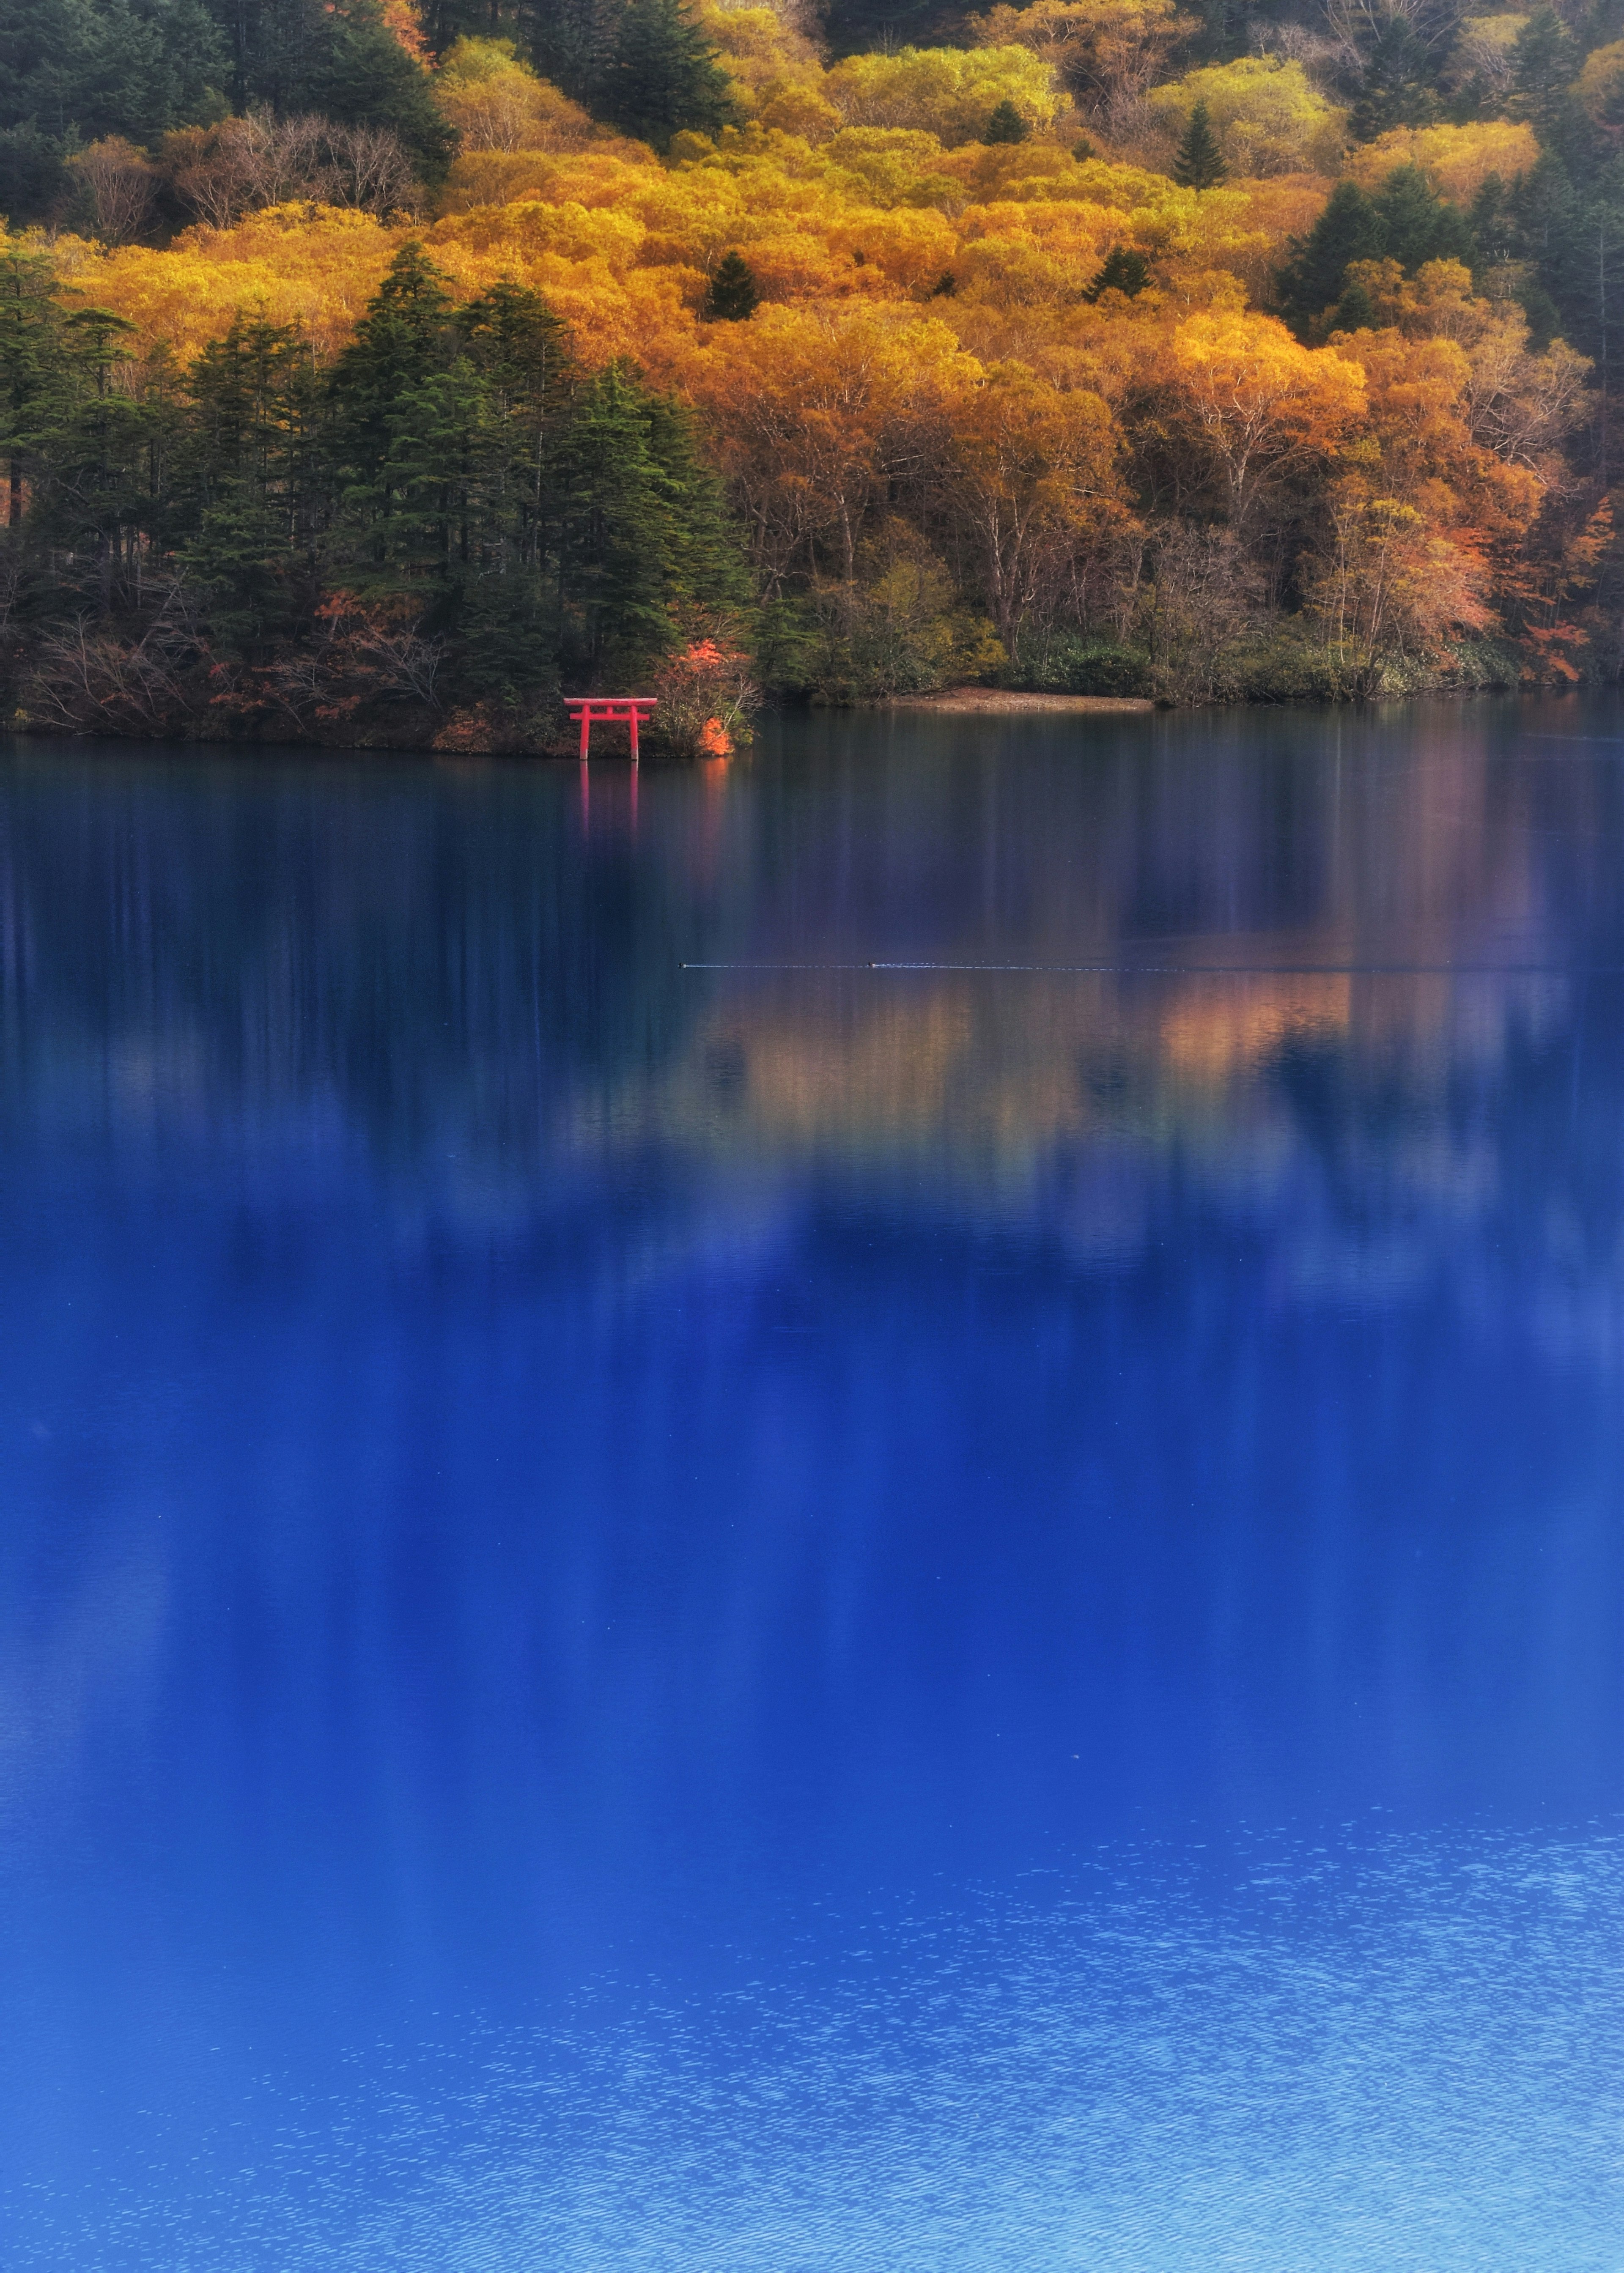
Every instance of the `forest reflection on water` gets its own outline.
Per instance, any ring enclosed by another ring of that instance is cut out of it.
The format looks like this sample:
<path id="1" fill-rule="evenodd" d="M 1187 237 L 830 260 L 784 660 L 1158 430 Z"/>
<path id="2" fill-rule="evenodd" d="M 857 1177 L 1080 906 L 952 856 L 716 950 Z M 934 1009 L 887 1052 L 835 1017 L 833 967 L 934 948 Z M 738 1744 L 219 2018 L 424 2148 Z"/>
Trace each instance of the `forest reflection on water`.
<path id="1" fill-rule="evenodd" d="M 791 720 L 733 768 L 575 769 L 12 746 L 0 776 L 0 1430 L 10 1445 L 0 1579 L 0 2107 L 16 2149 L 8 2215 L 20 2265 L 235 2265 L 1086 2267 L 1388 2265 L 1407 2195 L 1417 2265 L 1607 2268 L 1619 2222 L 1617 2037 L 1624 1304 L 1624 712 L 1573 699 L 1070 724 Z"/>

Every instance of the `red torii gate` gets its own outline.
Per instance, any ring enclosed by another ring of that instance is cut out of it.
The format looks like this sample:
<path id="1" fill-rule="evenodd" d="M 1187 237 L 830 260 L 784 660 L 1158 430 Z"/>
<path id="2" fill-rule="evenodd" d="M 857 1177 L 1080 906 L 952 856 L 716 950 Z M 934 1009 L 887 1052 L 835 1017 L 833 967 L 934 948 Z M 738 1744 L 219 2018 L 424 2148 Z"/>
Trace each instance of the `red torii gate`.
<path id="1" fill-rule="evenodd" d="M 581 723 L 580 757 L 583 762 L 589 758 L 590 730 L 594 720 L 605 723 L 626 722 L 629 729 L 630 756 L 634 765 L 639 761 L 639 724 L 656 709 L 658 697 L 635 695 L 631 696 L 584 696 L 567 699 L 568 711 Z"/>

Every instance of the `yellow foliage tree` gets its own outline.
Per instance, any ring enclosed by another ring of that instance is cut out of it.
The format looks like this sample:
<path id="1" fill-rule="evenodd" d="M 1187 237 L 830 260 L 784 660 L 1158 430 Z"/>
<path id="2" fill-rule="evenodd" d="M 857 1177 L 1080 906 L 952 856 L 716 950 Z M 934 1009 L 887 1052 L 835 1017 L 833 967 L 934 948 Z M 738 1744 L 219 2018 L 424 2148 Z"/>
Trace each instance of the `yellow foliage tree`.
<path id="1" fill-rule="evenodd" d="M 871 502 L 891 477 L 921 469 L 933 448 L 939 449 L 944 401 L 980 374 L 944 322 L 877 311 L 835 313 L 764 306 L 748 326 L 718 326 L 717 341 L 695 376 L 695 392 L 710 416 L 720 456 L 747 521 L 757 566 L 767 590 L 776 591 L 796 566 L 815 564 L 821 547 L 828 546 L 842 582 L 853 584 L 860 529 Z"/>
<path id="2" fill-rule="evenodd" d="M 694 17 L 731 79 L 741 109 L 755 116 L 791 92 L 816 96 L 823 74 L 816 48 L 803 34 L 771 6 L 722 6 L 718 0 L 699 0 Z"/>
<path id="3" fill-rule="evenodd" d="M 1624 97 L 1624 40 L 1598 47 L 1586 57 L 1574 90 L 1582 109 L 1595 125 L 1616 128 L 1620 122 L 1620 99 Z"/>
<path id="4" fill-rule="evenodd" d="M 1174 393 L 1206 446 L 1221 483 L 1231 529 L 1242 531 L 1265 486 L 1327 459 L 1365 409 L 1365 377 L 1360 366 L 1331 349 L 1305 349 L 1274 318 L 1227 310 L 1197 315 L 1179 325 L 1173 337 L 1170 377 Z"/>
<path id="5" fill-rule="evenodd" d="M 1327 172 L 1336 168 L 1344 139 L 1346 114 L 1327 102 L 1310 81 L 1299 63 L 1266 56 L 1195 70 L 1178 81 L 1155 89 L 1149 99 L 1151 109 L 1166 122 L 1170 135 L 1181 135 L 1198 103 L 1204 103 L 1233 176 L 1263 176 L 1304 170 Z"/>
<path id="6" fill-rule="evenodd" d="M 463 152 L 571 151 L 584 148 L 598 133 L 590 116 L 519 60 L 513 42 L 504 40 L 462 38 L 447 51 L 435 79 L 438 103 L 461 134 Z"/>
<path id="7" fill-rule="evenodd" d="M 1029 124 L 1046 128 L 1055 120 L 1061 101 L 1050 66 L 1024 46 L 1005 46 L 967 50 L 904 49 L 895 55 L 869 54 L 846 57 L 826 74 L 822 92 L 848 125 L 914 128 L 932 133 L 947 147 L 976 141 L 999 103 L 1008 101 Z"/>
<path id="8" fill-rule="evenodd" d="M 1161 77 L 1172 53 L 1199 27 L 1196 18 L 1179 12 L 1174 0 L 1030 0 L 1029 5 L 998 4 L 988 14 L 970 19 L 974 36 L 984 46 L 1025 45 L 1053 68 L 1058 79 L 1092 110 L 1111 115 L 1139 98 Z"/>
<path id="9" fill-rule="evenodd" d="M 1496 120 L 1457 125 L 1444 124 L 1421 128 L 1397 128 L 1351 151 L 1344 169 L 1363 188 L 1373 191 L 1395 167 L 1410 163 L 1421 169 L 1440 195 L 1467 206 L 1491 174 L 1508 183 L 1537 164 L 1540 150 L 1532 128 L 1524 123 Z"/>
<path id="10" fill-rule="evenodd" d="M 1440 532 L 1418 506 L 1379 492 L 1367 476 L 1352 473 L 1333 485 L 1317 572 L 1309 581 L 1309 601 L 1328 639 L 1354 667 L 1357 679 L 1371 688 L 1379 684 L 1383 663 L 1395 654 L 1437 657 L 1454 634 L 1485 630 L 1494 619 L 1486 597 L 1490 570 L 1480 551 L 1466 538 Z"/>
<path id="11" fill-rule="evenodd" d="M 1023 624 L 1066 590 L 1086 555 L 1126 519 L 1117 469 L 1120 439 L 1108 407 L 1094 392 L 1059 392 L 1019 364 L 995 365 L 951 402 L 950 495 L 953 515 L 977 569 L 983 596 L 1006 651 L 1018 654 Z"/>
<path id="12" fill-rule="evenodd" d="M 59 271 L 76 291 L 131 321 L 146 344 L 164 343 L 184 363 L 227 330 L 238 309 L 255 309 L 276 323 L 297 325 L 321 353 L 334 352 L 347 341 L 405 233 L 354 209 L 298 206 L 265 208 L 228 229 L 193 228 L 165 251 L 132 245 L 107 251 L 69 239 L 59 240 L 56 253 Z"/>

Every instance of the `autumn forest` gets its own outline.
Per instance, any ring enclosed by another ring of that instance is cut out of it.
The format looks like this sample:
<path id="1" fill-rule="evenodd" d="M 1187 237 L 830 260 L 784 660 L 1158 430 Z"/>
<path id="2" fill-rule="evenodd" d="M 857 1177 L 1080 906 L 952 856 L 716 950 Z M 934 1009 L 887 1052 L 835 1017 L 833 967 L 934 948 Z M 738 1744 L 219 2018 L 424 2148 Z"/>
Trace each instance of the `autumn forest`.
<path id="1" fill-rule="evenodd" d="M 39 730 L 523 750 L 556 743 L 568 691 L 649 686 L 673 747 L 725 751 L 763 699 L 844 703 L 965 684 L 1207 702 L 1617 679 L 1624 664 L 1624 533 L 1613 526 L 1624 280 L 1624 0 L 1472 17 L 1449 0 L 1301 0 L 1242 10 L 1222 0 L 1033 0 L 969 13 L 920 0 L 0 0 L 0 454 L 9 478 L 0 573 L 0 696 L 15 724 Z"/>

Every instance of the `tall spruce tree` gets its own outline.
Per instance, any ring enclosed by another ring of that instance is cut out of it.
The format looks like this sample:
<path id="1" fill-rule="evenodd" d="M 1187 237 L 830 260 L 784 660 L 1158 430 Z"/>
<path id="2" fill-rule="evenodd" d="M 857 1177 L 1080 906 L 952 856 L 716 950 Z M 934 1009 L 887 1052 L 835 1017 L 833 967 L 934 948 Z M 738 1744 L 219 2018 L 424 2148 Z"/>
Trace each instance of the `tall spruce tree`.
<path id="1" fill-rule="evenodd" d="M 566 328 L 538 294 L 503 279 L 460 310 L 456 324 L 466 359 L 485 388 L 492 440 L 477 559 L 462 592 L 456 670 L 460 680 L 480 696 L 512 699 L 556 679 L 556 612 L 545 607 L 545 573 L 550 546 L 561 517 L 560 460 L 577 377 Z"/>
<path id="2" fill-rule="evenodd" d="M 1477 252 L 1472 227 L 1458 208 L 1440 198 L 1419 169 L 1409 165 L 1393 168 L 1373 197 L 1346 178 L 1337 184 L 1314 226 L 1304 238 L 1289 241 L 1288 259 L 1276 277 L 1276 302 L 1282 314 L 1301 330 L 1330 322 L 1328 311 L 1338 309 L 1335 322 L 1342 328 L 1356 328 L 1365 318 L 1366 303 L 1357 301 L 1341 308 L 1349 269 L 1355 263 L 1391 258 L 1410 274 L 1432 259 L 1455 259 L 1470 265 Z"/>
<path id="3" fill-rule="evenodd" d="M 1027 139 L 1030 134 L 1030 125 L 1012 101 L 1004 97 L 992 110 L 982 131 L 981 140 L 984 146 L 995 146 L 1019 144 Z"/>
<path id="4" fill-rule="evenodd" d="M 382 0 L 207 0 L 230 51 L 229 94 L 239 110 L 261 105 L 282 116 L 313 112 L 343 124 L 384 126 L 395 132 L 427 179 L 443 175 L 457 139 L 435 103 L 430 73 L 400 44 L 384 19 Z"/>
<path id="5" fill-rule="evenodd" d="M 1082 296 L 1086 303 L 1096 305 L 1106 291 L 1116 289 L 1130 299 L 1136 296 L 1149 282 L 1150 267 L 1147 256 L 1133 249 L 1114 245 Z"/>
<path id="6" fill-rule="evenodd" d="M 226 45 L 202 0 L 0 0 L 0 129 L 32 125 L 57 149 L 117 133 L 147 144 L 170 127 L 222 112 L 229 66 Z"/>
<path id="7" fill-rule="evenodd" d="M 540 71 L 578 101 L 590 101 L 613 47 L 619 19 L 620 0 L 519 0 L 516 13 L 518 26 Z"/>
<path id="8" fill-rule="evenodd" d="M 666 606 L 667 503 L 665 480 L 650 448 L 647 400 L 629 369 L 613 365 L 583 386 L 562 442 L 558 564 L 560 641 L 567 669 L 589 680 L 635 671 L 670 648 L 673 634 Z"/>
<path id="9" fill-rule="evenodd" d="M 49 258 L 8 236 L 0 249 L 0 452 L 7 469 L 4 525 L 13 544 L 18 541 L 24 518 L 24 500 L 29 484 L 37 486 L 41 459 L 49 436 L 65 413 L 69 401 L 70 368 L 53 271 Z"/>
<path id="10" fill-rule="evenodd" d="M 191 414 L 177 447 L 175 477 L 166 528 L 189 581 L 204 595 L 212 633 L 222 645 L 254 661 L 263 660 L 273 641 L 288 634 L 315 589 L 316 545 L 323 513 L 320 385 L 312 358 L 297 329 L 239 311 L 225 336 L 207 346 L 186 376 Z"/>
<path id="11" fill-rule="evenodd" d="M 458 353 L 450 297 L 442 275 L 414 240 L 397 251 L 350 342 L 332 367 L 329 386 L 341 504 L 360 559 L 382 570 L 391 557 L 402 478 L 399 446 L 407 435 L 425 383 L 447 370 Z"/>
<path id="12" fill-rule="evenodd" d="M 1530 123 L 1543 143 L 1554 149 L 1571 138 L 1575 109 L 1569 90 L 1582 62 L 1578 44 L 1560 17 L 1548 6 L 1542 6 L 1528 17 L 1512 48 L 1513 90 L 1511 107 L 1516 116 Z"/>
<path id="13" fill-rule="evenodd" d="M 1438 108 L 1431 56 L 1406 15 L 1396 11 L 1387 17 L 1374 38 L 1365 67 L 1359 94 L 1349 117 L 1349 131 L 1357 142 L 1371 141 L 1397 127 L 1420 125 L 1437 116 Z"/>
<path id="14" fill-rule="evenodd" d="M 647 398 L 649 452 L 658 476 L 658 488 L 665 515 L 664 584 L 667 610 L 678 611 L 741 605 L 748 596 L 748 581 L 736 534 L 729 521 L 722 484 L 703 460 L 689 416 L 670 398 L 655 395 Z"/>
<path id="15" fill-rule="evenodd" d="M 710 283 L 702 311 L 707 321 L 746 321 L 754 313 L 759 298 L 754 274 L 744 258 L 735 250 L 725 253 Z"/>
<path id="16" fill-rule="evenodd" d="M 1207 106 L 1203 100 L 1195 104 L 1177 155 L 1173 173 L 1178 184 L 1199 191 L 1216 186 L 1228 178 L 1228 168 L 1211 124 Z"/>
<path id="17" fill-rule="evenodd" d="M 1411 275 L 1431 260 L 1450 259 L 1470 264 L 1474 251 L 1470 227 L 1458 207 L 1439 197 L 1425 173 L 1415 165 L 1402 165 L 1389 171 L 1372 201 L 1381 236 L 1381 257 L 1396 260 Z"/>
<path id="18" fill-rule="evenodd" d="M 159 519 L 167 484 L 164 458 L 178 422 L 179 408 L 157 383 L 127 391 L 115 381 L 115 372 L 135 360 L 129 343 L 137 328 L 132 322 L 104 308 L 86 305 L 65 316 L 61 326 L 66 357 L 60 412 L 41 444 L 41 532 L 56 553 L 62 589 L 105 615 L 126 601 L 146 537 Z"/>
<path id="19" fill-rule="evenodd" d="M 712 135 L 738 117 L 729 84 L 713 49 L 689 13 L 686 0 L 624 0 L 607 57 L 591 89 L 592 108 L 610 123 L 663 150 L 675 133 L 685 129 Z"/>

